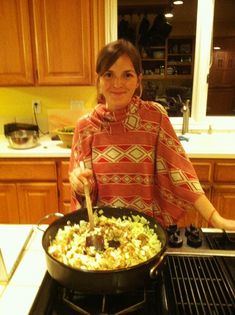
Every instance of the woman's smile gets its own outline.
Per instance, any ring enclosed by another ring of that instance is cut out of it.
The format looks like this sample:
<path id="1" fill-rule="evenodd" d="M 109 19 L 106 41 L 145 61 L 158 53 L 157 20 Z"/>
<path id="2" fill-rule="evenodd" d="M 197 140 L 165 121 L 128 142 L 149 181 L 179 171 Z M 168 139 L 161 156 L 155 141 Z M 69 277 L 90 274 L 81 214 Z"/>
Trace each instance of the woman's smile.
<path id="1" fill-rule="evenodd" d="M 126 107 L 129 103 L 135 91 L 139 85 L 139 78 L 136 73 L 134 67 L 130 58 L 126 55 L 121 55 L 117 60 L 100 78 L 100 83 L 101 93 L 105 96 L 107 106 L 110 110 L 115 111 Z"/>

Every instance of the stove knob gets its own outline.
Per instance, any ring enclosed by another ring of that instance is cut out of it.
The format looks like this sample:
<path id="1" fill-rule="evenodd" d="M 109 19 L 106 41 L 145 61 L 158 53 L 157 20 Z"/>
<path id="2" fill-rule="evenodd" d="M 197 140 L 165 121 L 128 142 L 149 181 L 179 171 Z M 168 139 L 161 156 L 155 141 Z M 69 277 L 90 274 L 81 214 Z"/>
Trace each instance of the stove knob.
<path id="1" fill-rule="evenodd" d="M 190 247 L 197 248 L 201 246 L 202 244 L 202 240 L 199 234 L 199 230 L 197 229 L 194 231 L 190 233 L 192 234 L 188 235 L 187 239 L 187 243 Z"/>
<path id="2" fill-rule="evenodd" d="M 187 237 L 188 236 L 193 232 L 197 230 L 199 230 L 195 227 L 196 226 L 192 224 L 191 223 L 189 227 L 186 227 L 185 232 L 185 236 Z"/>
<path id="3" fill-rule="evenodd" d="M 169 238 L 169 243 L 170 247 L 173 247 L 177 248 L 181 247 L 183 243 L 183 239 L 179 236 L 177 232 L 176 232 L 172 234 L 171 234 Z"/>
<path id="4" fill-rule="evenodd" d="M 168 236 L 169 235 L 173 235 L 171 234 L 177 233 L 179 235 L 180 234 L 180 230 L 178 229 L 177 224 L 173 223 L 175 224 L 170 224 L 167 229 Z"/>

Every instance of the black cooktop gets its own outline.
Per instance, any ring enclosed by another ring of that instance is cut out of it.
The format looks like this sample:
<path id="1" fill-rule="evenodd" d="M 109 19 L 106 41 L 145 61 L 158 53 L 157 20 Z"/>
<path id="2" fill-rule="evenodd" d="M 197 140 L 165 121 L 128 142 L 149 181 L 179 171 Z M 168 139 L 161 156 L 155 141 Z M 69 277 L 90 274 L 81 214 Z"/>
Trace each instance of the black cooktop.
<path id="1" fill-rule="evenodd" d="M 156 295 L 158 284 L 156 280 L 151 281 L 148 287 L 144 290 L 143 288 L 137 289 L 131 292 L 126 292 L 117 294 L 107 295 L 105 297 L 105 306 L 104 303 L 104 295 L 98 294 L 85 294 L 64 288 L 51 278 L 47 271 L 30 312 L 29 315 L 76 315 L 81 314 L 102 315 L 126 314 L 135 315 L 156 315 L 160 314 L 159 304 Z"/>
<path id="2" fill-rule="evenodd" d="M 144 298 L 144 294 L 142 289 L 138 289 L 134 291 L 122 293 L 115 295 L 107 295 L 104 309 L 102 309 L 103 305 L 103 295 L 85 295 L 80 292 L 75 292 L 71 290 L 66 290 L 62 287 L 46 273 L 43 281 L 29 315 L 76 315 L 80 314 L 95 315 L 119 315 L 123 314 L 138 315 L 200 315 L 204 314 L 231 315 L 235 315 L 235 284 L 223 268 L 222 257 L 182 256 L 168 255 L 164 263 L 164 267 L 160 275 L 156 280 L 152 281 L 146 291 L 146 302 L 138 308 L 138 303 L 142 302 Z M 125 311 L 130 305 L 137 305 L 137 309 Z M 226 259 L 233 259 L 232 264 L 235 262 L 233 256 Z"/>
<path id="3" fill-rule="evenodd" d="M 91 294 L 85 294 L 64 288 L 54 280 L 46 273 L 30 312 L 29 315 L 76 315 L 80 314 L 91 315 L 119 315 L 123 314 L 138 315 L 216 315 L 235 315 L 235 257 L 205 256 L 195 254 L 191 255 L 167 255 L 157 278 L 150 281 L 147 288 L 140 288 L 133 291 L 111 295 Z M 208 248 L 234 251 L 234 234 L 229 234 L 225 233 L 204 233 L 204 238 L 208 244 Z"/>

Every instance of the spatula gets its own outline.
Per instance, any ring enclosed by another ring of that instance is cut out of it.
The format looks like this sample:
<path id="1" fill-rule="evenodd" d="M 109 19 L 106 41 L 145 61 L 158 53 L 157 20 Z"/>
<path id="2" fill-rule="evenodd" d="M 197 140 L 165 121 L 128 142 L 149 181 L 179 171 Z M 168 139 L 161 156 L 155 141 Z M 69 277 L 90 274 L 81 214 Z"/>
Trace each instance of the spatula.
<path id="1" fill-rule="evenodd" d="M 91 232 L 94 231 L 94 218 L 92 206 L 89 189 L 88 183 L 87 180 L 84 184 L 84 190 L 86 202 L 87 209 L 88 211 L 88 215 L 90 226 L 90 230 Z M 97 249 L 95 250 L 104 250 L 104 239 L 102 235 L 92 234 L 91 235 L 86 237 L 86 246 L 93 246 Z M 84 170 L 85 169 L 84 162 L 82 161 L 80 161 L 80 166 L 81 170 Z"/>

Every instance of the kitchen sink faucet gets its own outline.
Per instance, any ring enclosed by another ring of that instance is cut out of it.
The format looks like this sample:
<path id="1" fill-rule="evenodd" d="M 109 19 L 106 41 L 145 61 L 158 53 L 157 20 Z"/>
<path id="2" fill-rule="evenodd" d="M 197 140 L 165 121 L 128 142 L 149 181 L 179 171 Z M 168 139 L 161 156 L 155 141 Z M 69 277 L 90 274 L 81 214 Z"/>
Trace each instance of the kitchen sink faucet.
<path id="1" fill-rule="evenodd" d="M 182 102 L 182 109 L 183 117 L 182 130 L 182 134 L 188 133 L 189 131 L 189 120 L 190 112 L 190 108 L 189 103 L 190 105 L 190 100 L 188 99 L 187 98 L 186 102 Z"/>

